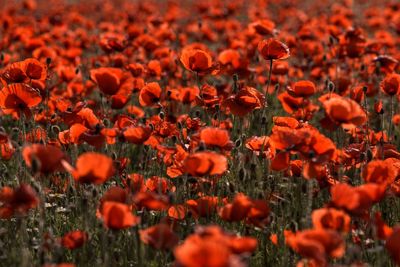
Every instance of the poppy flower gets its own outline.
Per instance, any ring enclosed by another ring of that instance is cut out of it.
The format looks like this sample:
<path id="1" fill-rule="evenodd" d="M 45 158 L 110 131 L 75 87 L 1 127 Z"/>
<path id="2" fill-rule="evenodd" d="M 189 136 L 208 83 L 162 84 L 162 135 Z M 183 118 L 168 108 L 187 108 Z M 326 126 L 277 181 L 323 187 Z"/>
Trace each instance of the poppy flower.
<path id="1" fill-rule="evenodd" d="M 232 114 L 242 117 L 254 110 L 263 108 L 265 104 L 265 96 L 256 89 L 252 87 L 244 87 L 235 95 L 229 97 L 222 103 L 224 107 L 227 107 Z"/>
<path id="2" fill-rule="evenodd" d="M 114 175 L 115 170 L 112 159 L 102 154 L 93 152 L 87 152 L 80 155 L 76 162 L 76 168 L 72 172 L 73 178 L 74 176 L 75 181 L 82 183 L 86 183 L 101 184 L 108 180 L 112 176 Z"/>
<path id="3" fill-rule="evenodd" d="M 219 175 L 224 174 L 228 167 L 227 158 L 220 154 L 214 152 L 208 151 L 202 151 L 204 152 L 199 152 L 189 155 L 184 162 L 184 167 L 185 171 L 191 175 L 196 177 L 200 176 L 215 175 Z"/>
<path id="4" fill-rule="evenodd" d="M 181 245 L 175 247 L 174 254 L 176 262 L 179 266 L 192 267 L 206 266 L 211 267 L 218 267 L 231 266 L 231 263 L 240 259 L 236 256 L 254 252 L 257 247 L 257 240 L 249 237 L 238 237 L 225 232 L 219 226 L 208 226 L 206 227 L 198 227 L 195 231 L 195 233 L 187 237 Z"/>
<path id="5" fill-rule="evenodd" d="M 41 103 L 42 99 L 39 91 L 33 88 L 26 84 L 19 83 L 17 84 L 11 84 L 4 88 L 0 92 L 0 107 L 5 114 L 14 114 L 18 119 L 22 113 L 28 118 L 31 116 L 31 109 L 37 106 Z"/>
<path id="6" fill-rule="evenodd" d="M 208 217 L 212 215 L 216 210 L 218 202 L 218 197 L 208 196 L 204 196 L 195 200 L 191 199 L 187 201 L 186 202 L 187 207 L 188 205 L 189 210 L 195 218 L 204 217 Z"/>
<path id="7" fill-rule="evenodd" d="M 285 237 L 286 241 L 286 244 L 290 247 L 296 252 L 305 258 L 315 260 L 318 266 L 328 266 L 327 263 L 328 257 L 339 258 L 343 256 L 345 252 L 345 243 L 341 235 L 337 232 L 333 230 L 329 229 L 311 229 L 295 233 L 286 233 Z"/>
<path id="8" fill-rule="evenodd" d="M 85 232 L 80 230 L 76 230 L 76 231 L 69 232 L 62 237 L 61 241 L 61 245 L 66 248 L 72 250 L 80 247 L 84 245 L 88 239 L 88 234 Z"/>
<path id="9" fill-rule="evenodd" d="M 132 212 L 128 205 L 112 201 L 105 201 L 102 205 L 101 213 L 101 217 L 105 226 L 105 227 L 116 230 L 129 228 L 136 225 L 140 222 L 140 218 L 132 214 Z"/>
<path id="10" fill-rule="evenodd" d="M 293 96 L 296 97 L 309 97 L 315 94 L 317 89 L 314 83 L 308 80 L 303 80 L 297 82 L 291 87 L 288 88 L 288 93 Z"/>
<path id="11" fill-rule="evenodd" d="M 136 205 L 139 209 L 144 208 L 149 209 L 147 210 L 162 211 L 167 209 L 170 205 L 169 200 L 170 200 L 167 195 L 157 194 L 159 193 L 152 192 L 146 191 L 148 192 L 139 192 L 134 195 L 133 200 Z"/>
<path id="12" fill-rule="evenodd" d="M 208 147 L 218 147 L 222 149 L 228 149 L 233 145 L 230 139 L 228 131 L 224 129 L 215 128 L 211 127 L 205 127 L 207 128 L 203 128 L 200 132 L 200 140 Z"/>
<path id="13" fill-rule="evenodd" d="M 150 106 L 154 105 L 158 103 L 160 99 L 162 90 L 158 83 L 156 82 L 151 82 L 146 85 L 140 90 L 139 97 L 139 102 L 141 106 Z"/>
<path id="14" fill-rule="evenodd" d="M 388 95 L 391 96 L 398 95 L 400 92 L 400 74 L 393 73 L 386 76 L 384 80 L 381 82 L 380 86 L 383 91 Z"/>
<path id="15" fill-rule="evenodd" d="M 249 25 L 249 27 L 259 34 L 264 35 L 268 35 L 273 34 L 273 33 L 275 29 L 275 23 L 272 21 L 267 19 L 263 19 L 254 22 Z"/>
<path id="16" fill-rule="evenodd" d="M 393 229 L 393 233 L 387 238 L 385 245 L 386 249 L 392 257 L 393 261 L 398 265 L 400 265 L 400 227 L 398 226 Z"/>
<path id="17" fill-rule="evenodd" d="M 386 186 L 372 183 L 364 184 L 357 187 L 353 187 L 347 184 L 343 183 L 339 183 L 331 186 L 331 206 L 343 209 L 348 212 L 355 215 L 363 215 L 376 203 L 380 201 L 383 197 L 385 193 Z"/>
<path id="18" fill-rule="evenodd" d="M 356 102 L 348 98 L 340 97 L 331 97 L 330 99 L 323 101 L 323 105 L 327 116 L 329 120 L 333 123 L 338 125 L 349 126 L 359 126 L 364 124 L 367 120 L 367 116 L 365 112 L 360 105 Z"/>
<path id="19" fill-rule="evenodd" d="M 19 215 L 25 215 L 28 211 L 37 207 L 40 201 L 38 196 L 36 192 L 30 185 L 26 184 L 21 184 L 20 186 L 14 189 L 7 186 L 0 189 L 0 218 L 4 219 L 8 219 L 14 216 Z"/>
<path id="20" fill-rule="evenodd" d="M 393 183 L 398 173 L 397 169 L 394 167 L 390 161 L 374 160 L 368 163 L 364 168 L 362 172 L 362 177 L 365 182 L 370 183 L 385 184 L 387 185 Z"/>
<path id="21" fill-rule="evenodd" d="M 201 73 L 206 72 L 211 69 L 212 65 L 212 58 L 207 52 L 200 49 L 189 48 L 185 48 L 182 52 L 180 58 L 180 60 L 184 67 L 188 70 L 194 72 Z"/>
<path id="22" fill-rule="evenodd" d="M 139 235 L 142 242 L 151 246 L 159 250 L 161 249 L 165 250 L 166 249 L 170 249 L 176 246 L 179 240 L 178 236 L 171 230 L 171 226 L 165 223 L 161 223 L 154 226 L 139 231 Z"/>
<path id="23" fill-rule="evenodd" d="M 229 222 L 240 221 L 246 218 L 247 215 L 253 205 L 253 204 L 250 198 L 249 198 L 243 194 L 237 194 L 234 199 L 232 203 L 229 203 L 220 209 L 218 213 L 220 217 L 224 220 Z"/>
<path id="24" fill-rule="evenodd" d="M 5 68 L 3 75 L 3 78 L 9 83 L 25 83 L 29 84 L 31 80 L 36 80 L 45 81 L 47 77 L 47 70 L 46 66 L 34 58 L 29 58 L 22 61 L 13 63 Z"/>
<path id="25" fill-rule="evenodd" d="M 257 227 L 262 228 L 263 228 L 269 223 L 270 219 L 270 209 L 268 204 L 265 200 L 261 199 L 256 199 L 258 200 L 252 200 L 252 205 L 248 213 L 247 214 L 246 223 L 251 224 Z"/>
<path id="26" fill-rule="evenodd" d="M 289 57 L 290 55 L 289 48 L 283 43 L 275 39 L 271 38 L 263 40 L 258 43 L 258 50 L 261 56 L 266 60 L 274 60 L 285 59 Z"/>
<path id="27" fill-rule="evenodd" d="M 342 211 L 332 208 L 323 208 L 312 211 L 312 221 L 315 229 L 330 229 L 342 232 L 348 233 L 350 230 L 350 222 L 351 220 L 349 215 Z"/>
<path id="28" fill-rule="evenodd" d="M 186 213 L 187 211 L 185 206 L 183 205 L 173 205 L 175 206 L 171 206 L 168 210 L 168 216 L 176 220 L 181 220 L 185 218 L 186 217 Z"/>
<path id="29" fill-rule="evenodd" d="M 24 147 L 22 151 L 22 155 L 28 167 L 32 168 L 34 172 L 39 172 L 46 175 L 58 171 L 64 171 L 65 169 L 63 163 L 66 159 L 65 155 L 60 148 L 52 145 L 32 144 L 32 145 Z"/>
<path id="30" fill-rule="evenodd" d="M 94 69 L 90 70 L 90 78 L 98 85 L 100 90 L 103 94 L 112 96 L 118 93 L 124 93 L 128 96 L 132 90 L 132 82 L 133 80 L 129 73 L 125 72 L 120 69 L 116 68 L 102 67 L 103 68 Z"/>
<path id="31" fill-rule="evenodd" d="M 123 136 L 126 141 L 130 143 L 137 144 L 142 144 L 151 137 L 152 130 L 150 127 L 146 126 L 138 126 L 136 127 L 129 127 L 125 129 L 122 133 Z"/>

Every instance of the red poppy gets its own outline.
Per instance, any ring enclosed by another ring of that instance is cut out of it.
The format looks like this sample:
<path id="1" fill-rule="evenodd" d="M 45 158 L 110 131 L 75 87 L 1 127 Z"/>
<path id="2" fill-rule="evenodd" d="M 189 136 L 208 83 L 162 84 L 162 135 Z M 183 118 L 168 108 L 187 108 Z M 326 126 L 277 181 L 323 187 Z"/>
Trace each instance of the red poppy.
<path id="1" fill-rule="evenodd" d="M 20 84 L 11 84 L 4 88 L 0 92 L 0 107 L 5 114 L 15 114 L 16 117 L 19 118 L 21 113 L 25 115 L 28 119 L 31 115 L 31 109 L 37 106 L 41 103 L 42 99 L 39 91 L 33 88 L 26 84 Z"/>
<path id="2" fill-rule="evenodd" d="M 232 222 L 236 221 L 240 221 L 246 218 L 248 213 L 253 205 L 251 199 L 244 195 L 239 193 L 235 197 L 232 203 L 227 203 L 224 207 L 220 209 L 218 213 L 221 218 L 226 221 Z"/>
<path id="3" fill-rule="evenodd" d="M 227 130 L 223 129 L 216 128 L 210 127 L 205 127 L 207 128 L 203 128 L 200 132 L 200 139 L 206 146 L 211 148 L 214 147 L 218 147 L 222 149 L 227 149 L 231 148 L 233 144 L 230 140 L 229 133 Z"/>
<path id="4" fill-rule="evenodd" d="M 353 187 L 347 184 L 343 183 L 339 183 L 332 186 L 331 191 L 332 200 L 331 201 L 331 205 L 338 208 L 342 208 L 352 214 L 359 215 L 364 215 L 370 209 L 372 205 L 380 201 L 383 197 L 385 193 L 386 186 L 372 183 L 365 184 L 357 187 Z"/>
<path id="5" fill-rule="evenodd" d="M 223 102 L 223 106 L 227 107 L 232 114 L 240 116 L 244 116 L 254 110 L 263 108 L 265 104 L 265 96 L 256 89 L 252 87 L 244 87 L 235 95 L 229 97 Z"/>
<path id="6" fill-rule="evenodd" d="M 88 234 L 85 232 L 80 230 L 76 230 L 68 233 L 63 236 L 61 240 L 61 245 L 66 248 L 72 250 L 80 247 L 84 245 L 88 239 Z"/>
<path id="7" fill-rule="evenodd" d="M 262 40 L 258 45 L 258 50 L 261 56 L 266 60 L 274 60 L 285 59 L 289 57 L 290 55 L 289 48 L 283 43 L 275 39 L 271 38 L 264 40 Z"/>
<path id="8" fill-rule="evenodd" d="M 160 100 L 162 90 L 158 83 L 156 82 L 151 82 L 146 85 L 140 90 L 139 97 L 139 102 L 141 106 L 151 106 L 157 104 Z"/>
<path id="9" fill-rule="evenodd" d="M 143 230 L 139 231 L 140 238 L 142 242 L 151 246 L 157 249 L 170 249 L 176 246 L 179 240 L 178 236 L 171 230 L 171 226 L 161 223 Z"/>
<path id="10" fill-rule="evenodd" d="M 312 221 L 315 229 L 330 229 L 342 232 L 348 233 L 350 230 L 350 223 L 351 219 L 349 215 L 342 211 L 332 208 L 323 208 L 312 211 Z"/>
<path id="11" fill-rule="evenodd" d="M 294 251 L 298 253 L 305 258 L 315 260 L 318 266 L 327 266 L 327 261 L 328 257 L 339 258 L 343 256 L 345 252 L 345 243 L 343 239 L 339 233 L 333 230 L 327 229 L 312 229 L 294 233 L 290 233 L 286 232 L 285 237 L 287 245 L 291 247 Z"/>
<path id="12" fill-rule="evenodd" d="M 207 52 L 200 49 L 186 48 L 182 51 L 181 57 L 180 55 L 180 60 L 183 65 L 187 70 L 195 72 L 200 73 L 206 72 L 210 70 L 212 66 L 212 58 Z"/>
<path id="13" fill-rule="evenodd" d="M 393 229 L 393 233 L 387 238 L 385 246 L 387 250 L 392 257 L 394 261 L 397 265 L 400 265 L 400 227 L 398 226 Z"/>
<path id="14" fill-rule="evenodd" d="M 112 176 L 113 176 L 115 171 L 112 159 L 102 154 L 93 152 L 87 152 L 80 155 L 76 162 L 76 169 L 71 172 L 76 182 L 85 183 L 101 184 L 108 180 Z"/>
<path id="15" fill-rule="evenodd" d="M 398 95 L 400 92 L 400 74 L 393 73 L 386 76 L 384 80 L 381 82 L 380 86 L 383 91 L 388 95 L 392 96 L 394 95 Z"/>
<path id="16" fill-rule="evenodd" d="M 378 160 L 373 160 L 375 161 L 370 161 L 364 168 L 362 172 L 362 177 L 365 182 L 370 183 L 385 184 L 387 185 L 392 183 L 395 179 L 398 174 L 398 170 L 394 167 L 392 162 L 385 160 L 386 161 Z"/>
<path id="17" fill-rule="evenodd" d="M 142 144 L 151 137 L 152 130 L 150 127 L 146 126 L 139 126 L 135 127 L 129 127 L 125 129 L 122 133 L 125 140 L 130 143 L 137 144 Z"/>
<path id="18" fill-rule="evenodd" d="M 25 215 L 30 210 L 36 208 L 39 204 L 39 198 L 36 192 L 30 185 L 26 184 L 21 184 L 19 187 L 14 189 L 10 187 L 4 187 L 0 189 L 0 218 L 4 219 L 8 219 L 14 216 L 19 215 Z"/>
<path id="19" fill-rule="evenodd" d="M 116 202 L 110 201 L 105 201 L 102 205 L 101 213 L 101 217 L 104 223 L 105 227 L 112 229 L 116 229 L 116 230 L 128 228 L 136 225 L 140 222 L 140 218 L 132 214 L 132 212 L 128 205 Z"/>
<path id="20" fill-rule="evenodd" d="M 23 61 L 17 62 L 7 66 L 3 74 L 3 78 L 9 83 L 29 83 L 33 80 L 45 81 L 47 77 L 47 70 L 46 66 L 34 58 L 28 58 Z"/>
<path id="21" fill-rule="evenodd" d="M 202 151 L 204 152 L 199 152 L 189 155 L 186 159 L 184 163 L 184 168 L 186 172 L 193 176 L 221 175 L 226 171 L 228 167 L 227 158 L 220 154 L 214 152 L 208 151 Z"/>
<path id="22" fill-rule="evenodd" d="M 26 146 L 22 151 L 22 155 L 28 167 L 32 168 L 33 172 L 39 172 L 43 174 L 49 174 L 58 171 L 64 171 L 65 169 L 63 163 L 66 159 L 65 155 L 60 148 L 52 145 L 32 144 L 34 145 Z"/>
<path id="23" fill-rule="evenodd" d="M 98 85 L 101 92 L 107 95 L 115 95 L 119 91 L 124 91 L 131 92 L 132 88 L 132 80 L 129 73 L 124 72 L 120 69 L 107 67 L 101 67 L 103 68 L 93 69 L 90 72 L 90 76 L 93 81 Z"/>
<path id="24" fill-rule="evenodd" d="M 331 97 L 330 99 L 323 101 L 323 105 L 328 119 L 334 124 L 345 126 L 359 126 L 364 124 L 367 120 L 367 116 L 365 112 L 360 105 L 356 102 L 348 98 L 340 97 Z"/>
<path id="25" fill-rule="evenodd" d="M 187 201 L 186 202 L 187 207 L 188 205 L 189 210 L 195 218 L 204 217 L 208 217 L 212 215 L 216 210 L 218 202 L 218 197 L 208 196 L 204 196 L 195 200 L 191 199 Z"/>
<path id="26" fill-rule="evenodd" d="M 304 80 L 296 82 L 291 88 L 290 86 L 288 89 L 288 93 L 293 96 L 296 97 L 309 97 L 315 94 L 317 90 L 317 89 L 314 83 L 308 80 Z"/>

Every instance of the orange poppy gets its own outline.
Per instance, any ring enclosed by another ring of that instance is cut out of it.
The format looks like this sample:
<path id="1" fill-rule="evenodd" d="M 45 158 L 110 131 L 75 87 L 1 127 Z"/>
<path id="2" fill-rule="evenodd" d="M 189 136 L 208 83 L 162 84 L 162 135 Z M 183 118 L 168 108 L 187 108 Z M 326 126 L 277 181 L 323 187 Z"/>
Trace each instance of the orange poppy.
<path id="1" fill-rule="evenodd" d="M 74 176 L 75 181 L 82 183 L 86 183 L 101 184 L 108 180 L 112 176 L 114 175 L 115 170 L 112 159 L 102 154 L 93 152 L 88 152 L 81 154 L 78 158 L 76 162 L 76 168 L 72 172 L 73 178 Z"/>
<path id="2" fill-rule="evenodd" d="M 214 152 L 208 151 L 201 151 L 203 152 L 198 152 L 190 155 L 185 159 L 184 163 L 184 167 L 185 171 L 191 175 L 196 177 L 200 176 L 215 175 L 219 175 L 223 174 L 227 170 L 228 166 L 227 158 L 220 154 Z"/>
<path id="3" fill-rule="evenodd" d="M 176 246 L 179 240 L 178 236 L 172 231 L 170 226 L 164 223 L 161 223 L 143 230 L 139 231 L 140 238 L 142 242 L 160 250 L 170 249 Z"/>
<path id="4" fill-rule="evenodd" d="M 151 106 L 157 104 L 160 100 L 162 90 L 158 83 L 156 82 L 152 82 L 147 84 L 140 90 L 139 97 L 139 102 L 141 106 Z"/>
<path id="5" fill-rule="evenodd" d="M 90 76 L 93 81 L 99 86 L 100 91 L 106 95 L 115 95 L 119 91 L 126 91 L 131 92 L 132 80 L 129 73 L 124 72 L 120 69 L 107 67 L 101 67 L 103 68 L 93 69 L 90 72 Z"/>
<path id="6" fill-rule="evenodd" d="M 0 92 L 0 107 L 5 114 L 14 114 L 18 119 L 20 116 L 20 114 L 24 114 L 28 119 L 32 114 L 30 109 L 36 107 L 41 103 L 42 99 L 39 91 L 33 88 L 26 84 L 19 83 L 17 84 L 11 84 L 4 88 Z"/>
<path id="7" fill-rule="evenodd" d="M 132 214 L 132 212 L 128 205 L 112 201 L 105 201 L 102 205 L 101 213 L 101 217 L 105 226 L 106 227 L 112 229 L 117 229 L 116 230 L 129 228 L 136 225 L 140 222 L 140 218 Z"/>
<path id="8" fill-rule="evenodd" d="M 261 56 L 266 60 L 274 60 L 285 59 L 289 57 L 290 55 L 289 48 L 283 43 L 275 39 L 271 38 L 268 39 L 264 40 L 263 40 L 259 42 L 258 46 L 258 50 Z"/>

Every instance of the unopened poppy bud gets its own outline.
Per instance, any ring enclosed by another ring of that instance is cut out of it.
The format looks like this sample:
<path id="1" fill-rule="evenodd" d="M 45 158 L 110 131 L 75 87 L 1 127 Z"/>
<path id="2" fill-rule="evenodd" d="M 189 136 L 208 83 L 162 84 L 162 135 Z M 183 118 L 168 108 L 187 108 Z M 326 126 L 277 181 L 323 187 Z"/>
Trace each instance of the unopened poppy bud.
<path id="1" fill-rule="evenodd" d="M 378 113 L 382 115 L 384 114 L 384 108 L 381 108 L 380 112 Z"/>
<path id="2" fill-rule="evenodd" d="M 235 73 L 235 75 L 234 73 L 232 77 L 234 82 L 237 83 L 239 79 L 238 75 Z"/>
<path id="3" fill-rule="evenodd" d="M 183 127 L 183 126 L 181 122 L 177 122 L 177 127 L 180 131 Z"/>
<path id="4" fill-rule="evenodd" d="M 265 116 L 263 116 L 261 120 L 261 122 L 263 125 L 267 123 L 267 117 Z"/>
<path id="5" fill-rule="evenodd" d="M 103 118 L 103 123 L 105 127 L 109 127 L 110 125 L 110 120 L 105 118 L 104 120 Z"/>
<path id="6" fill-rule="evenodd" d="M 46 64 L 49 65 L 51 64 L 52 60 L 49 56 L 47 59 L 46 57 Z"/>
<path id="7" fill-rule="evenodd" d="M 370 162 L 373 158 L 373 154 L 371 150 L 369 148 L 366 152 L 366 158 L 367 162 Z"/>
<path id="8" fill-rule="evenodd" d="M 274 86 L 276 92 L 277 91 L 278 91 L 280 87 L 280 84 L 275 84 L 275 88 Z"/>
<path id="9" fill-rule="evenodd" d="M 194 114 L 196 118 L 200 118 L 201 114 L 202 113 L 198 110 L 194 112 L 196 113 Z"/>
<path id="10" fill-rule="evenodd" d="M 160 113 L 159 111 L 159 116 L 162 121 L 165 117 L 165 113 L 161 111 Z"/>
<path id="11" fill-rule="evenodd" d="M 112 160 L 114 160 L 114 161 L 118 158 L 116 153 L 114 152 L 112 152 L 111 155 Z"/>
<path id="12" fill-rule="evenodd" d="M 80 71 L 80 69 L 78 68 L 75 69 L 75 74 L 77 75 Z"/>
<path id="13" fill-rule="evenodd" d="M 329 36 L 329 44 L 331 45 L 335 44 L 335 38 L 333 36 Z"/>
<path id="14" fill-rule="evenodd" d="M 151 122 L 148 126 L 150 127 L 151 131 L 153 131 L 154 130 L 154 126 Z"/>
<path id="15" fill-rule="evenodd" d="M 217 103 L 214 107 L 217 112 L 220 110 L 220 105 L 218 104 Z"/>
<path id="16" fill-rule="evenodd" d="M 366 64 L 361 64 L 360 69 L 360 71 L 363 71 L 361 72 L 365 71 L 366 66 L 364 65 Z"/>
<path id="17" fill-rule="evenodd" d="M 242 143 L 241 140 L 242 139 L 237 139 L 235 142 L 235 147 L 240 147 Z"/>
<path id="18" fill-rule="evenodd" d="M 363 86 L 362 90 L 363 90 L 364 93 L 366 93 L 368 89 L 368 87 L 367 86 Z"/>
<path id="19" fill-rule="evenodd" d="M 328 90 L 331 92 L 335 90 L 335 84 L 334 83 L 330 81 L 328 84 Z"/>
<path id="20" fill-rule="evenodd" d="M 197 179 L 195 177 L 189 176 L 187 179 L 188 182 L 191 183 L 197 183 Z"/>
<path id="21" fill-rule="evenodd" d="M 171 137 L 171 141 L 175 144 L 178 140 L 177 136 L 174 135 Z"/>
<path id="22" fill-rule="evenodd" d="M 0 60 L 3 61 L 4 59 L 4 54 L 2 52 L 0 55 Z"/>
<path id="23" fill-rule="evenodd" d="M 326 55 L 323 55 L 322 61 L 323 59 L 324 63 L 327 59 Z"/>
<path id="24" fill-rule="evenodd" d="M 219 116 L 218 112 L 217 112 L 213 114 L 213 118 L 214 120 L 218 120 L 218 116 Z"/>
<path id="25" fill-rule="evenodd" d="M 201 141 L 199 144 L 198 149 L 198 151 L 202 151 L 206 150 L 206 144 L 205 143 Z"/>

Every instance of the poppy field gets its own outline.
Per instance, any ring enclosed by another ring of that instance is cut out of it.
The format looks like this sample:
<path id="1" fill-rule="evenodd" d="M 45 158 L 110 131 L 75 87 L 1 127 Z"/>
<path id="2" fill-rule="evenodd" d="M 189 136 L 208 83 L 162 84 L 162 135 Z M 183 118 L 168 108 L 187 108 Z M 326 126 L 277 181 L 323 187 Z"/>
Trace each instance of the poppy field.
<path id="1" fill-rule="evenodd" d="M 119 0 L 15 0 L 2 2 L 0 21 L 0 266 L 41 266 L 46 267 L 101 266 L 242 267 L 248 266 L 351 267 L 400 265 L 400 2 L 385 0 L 259 0 L 155 1 Z"/>

